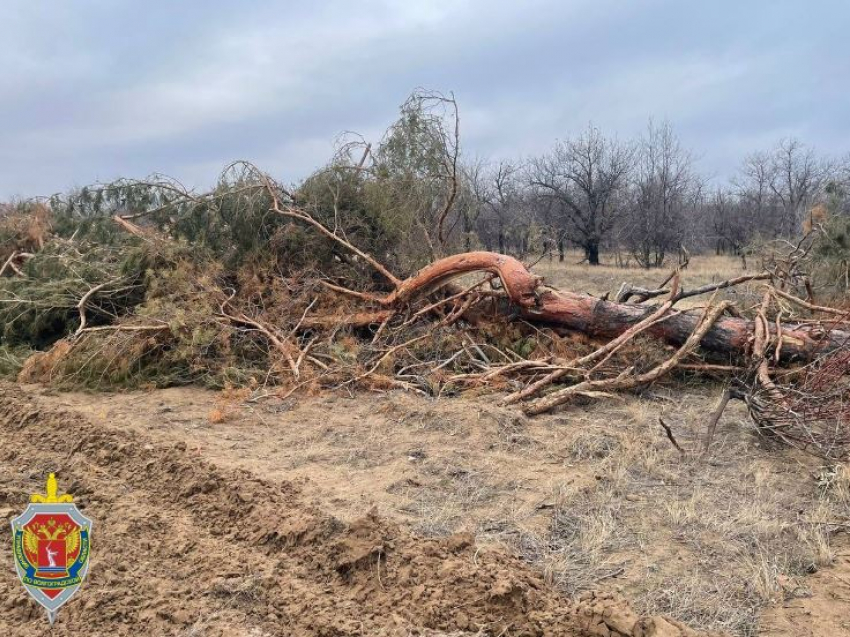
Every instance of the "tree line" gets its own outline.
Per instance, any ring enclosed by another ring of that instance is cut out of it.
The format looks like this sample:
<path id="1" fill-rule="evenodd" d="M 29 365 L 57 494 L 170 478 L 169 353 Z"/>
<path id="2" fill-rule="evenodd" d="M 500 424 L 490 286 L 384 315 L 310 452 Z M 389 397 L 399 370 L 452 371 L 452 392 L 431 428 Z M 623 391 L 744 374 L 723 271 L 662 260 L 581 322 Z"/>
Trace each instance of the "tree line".
<path id="1" fill-rule="evenodd" d="M 577 135 L 555 143 L 549 152 L 521 161 L 477 165 L 468 173 L 477 194 L 475 233 L 486 249 L 523 255 L 539 248 L 557 253 L 564 261 L 567 247 L 580 247 L 588 264 L 598 264 L 603 248 L 612 252 L 620 263 L 632 260 L 644 268 L 658 267 L 681 250 L 704 251 L 745 256 L 750 246 L 758 240 L 794 239 L 831 216 L 848 214 L 850 207 L 850 156 L 841 161 L 817 155 L 813 148 L 794 138 L 779 140 L 774 147 L 748 155 L 728 184 L 714 185 L 697 171 L 693 152 L 685 148 L 669 123 L 649 123 L 645 133 L 634 141 L 621 141 L 592 126 Z"/>
<path id="2" fill-rule="evenodd" d="M 547 152 L 516 160 L 469 159 L 461 152 L 460 119 L 454 97 L 420 89 L 402 105 L 400 116 L 376 145 L 348 138 L 331 163 L 297 187 L 321 218 L 359 209 L 353 218 L 379 220 L 376 234 L 395 235 L 396 251 L 416 265 L 449 253 L 477 248 L 520 256 L 544 252 L 564 261 L 569 248 L 580 248 L 588 264 L 598 264 L 603 251 L 619 264 L 636 263 L 646 268 L 657 267 L 682 253 L 711 251 L 745 257 L 756 242 L 780 239 L 793 240 L 832 217 L 847 215 L 850 208 L 850 154 L 841 159 L 823 156 L 799 139 L 787 138 L 745 157 L 729 182 L 720 185 L 698 171 L 695 153 L 684 145 L 669 122 L 649 122 L 644 132 L 635 139 L 623 140 L 591 124 L 582 131 L 555 142 Z"/>
<path id="3" fill-rule="evenodd" d="M 651 122 L 637 139 L 622 139 L 593 125 L 553 143 L 548 151 L 522 159 L 491 161 L 466 157 L 461 148 L 461 120 L 454 96 L 418 89 L 402 104 L 397 121 L 374 143 L 349 135 L 341 140 L 331 162 L 291 187 L 294 198 L 318 220 L 340 230 L 403 271 L 410 271 L 447 254 L 480 248 L 521 257 L 542 253 L 564 261 L 570 248 L 579 248 L 588 264 L 599 265 L 601 252 L 618 265 L 634 263 L 646 268 L 659 267 L 685 253 L 710 251 L 746 257 L 759 242 L 796 239 L 832 219 L 850 220 L 850 154 L 842 158 L 826 157 L 799 139 L 787 138 L 745 157 L 729 182 L 718 184 L 699 172 L 694 152 L 684 145 L 669 122 Z M 166 226 L 170 217 L 183 219 L 173 209 L 183 186 L 157 175 L 144 181 L 124 180 L 84 188 L 50 199 L 55 221 L 93 219 L 127 211 L 137 215 L 155 210 Z M 260 205 L 227 207 L 223 202 L 215 213 L 195 211 L 181 227 L 187 240 L 204 245 L 236 238 L 235 255 L 265 247 L 278 229 Z M 276 248 L 291 264 L 315 257 L 316 246 L 292 233 L 278 233 Z M 836 239 L 836 250 L 850 254 L 850 226 L 848 222 Z M 217 186 L 224 193 L 241 180 L 228 167 Z"/>

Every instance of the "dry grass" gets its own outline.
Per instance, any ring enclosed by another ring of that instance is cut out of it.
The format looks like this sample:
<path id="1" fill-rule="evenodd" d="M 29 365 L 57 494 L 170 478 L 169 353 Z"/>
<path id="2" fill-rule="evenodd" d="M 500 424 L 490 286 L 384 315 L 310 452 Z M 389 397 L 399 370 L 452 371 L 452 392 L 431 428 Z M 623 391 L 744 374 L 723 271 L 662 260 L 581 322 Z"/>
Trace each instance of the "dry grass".
<path id="1" fill-rule="evenodd" d="M 499 437 L 503 424 L 490 432 L 492 454 L 452 454 L 455 462 L 424 462 L 416 478 L 395 492 L 408 500 L 403 509 L 419 534 L 441 535 L 464 530 L 476 532 L 481 543 L 500 542 L 511 547 L 540 568 L 551 583 L 574 595 L 589 589 L 617 588 L 635 599 L 640 611 L 665 613 L 697 627 L 724 630 L 740 636 L 756 635 L 761 607 L 805 591 L 803 576 L 833 562 L 831 535 L 836 528 L 825 523 L 848 515 L 848 479 L 844 467 L 820 467 L 809 458 L 791 451 L 766 448 L 751 430 L 741 407 L 732 408 L 722 422 L 713 458 L 703 463 L 696 452 L 684 458 L 674 450 L 657 424 L 657 413 L 665 411 L 682 446 L 699 451 L 705 420 L 716 391 L 700 391 L 681 397 L 659 395 L 625 399 L 621 404 L 599 404 L 556 421 L 557 433 L 531 423 L 522 434 L 527 442 L 511 451 L 548 475 L 550 488 L 529 502 L 530 474 L 505 469 L 496 456 L 504 452 Z M 464 460 L 463 469 L 456 465 L 458 455 Z M 561 460 L 551 464 L 552 454 Z"/>
<path id="2" fill-rule="evenodd" d="M 427 536 L 473 531 L 483 551 L 495 543 L 509 546 L 539 568 L 551 583 L 574 595 L 588 589 L 619 590 L 635 600 L 641 611 L 664 613 L 697 627 L 717 629 L 748 637 L 756 634 L 762 607 L 806 593 L 806 574 L 832 562 L 834 534 L 850 517 L 850 474 L 845 466 L 826 465 L 793 450 L 773 447 L 756 434 L 742 404 L 730 404 L 718 426 L 711 456 L 704 462 L 699 457 L 707 421 L 722 389 L 716 385 L 654 386 L 640 395 L 579 404 L 557 414 L 529 419 L 498 405 L 494 396 L 436 401 L 405 393 L 324 396 L 281 403 L 270 401 L 242 406 L 239 413 L 217 423 L 206 418 L 217 397 L 197 390 L 170 390 L 156 394 L 172 407 L 152 426 L 137 401 L 154 399 L 144 394 L 120 394 L 103 400 L 83 395 L 77 400 L 86 409 L 110 409 L 109 419 L 123 421 L 127 427 L 160 428 L 160 436 L 189 438 L 218 463 L 229 464 L 282 480 L 303 480 L 304 489 L 334 506 L 334 513 L 344 519 L 356 518 L 373 506 Z M 540 263 L 538 271 L 550 266 L 556 285 L 597 293 L 616 288 L 624 278 L 647 287 L 663 279 L 663 272 Z M 740 274 L 740 261 L 694 256 L 685 285 L 698 285 Z M 662 414 L 689 455 L 676 452 L 657 422 Z"/>
<path id="3" fill-rule="evenodd" d="M 545 277 L 546 284 L 559 288 L 599 295 L 611 291 L 612 298 L 624 281 L 640 287 L 655 289 L 665 278 L 675 264 L 675 258 L 668 267 L 647 270 L 634 265 L 625 268 L 616 266 L 611 255 L 603 255 L 603 263 L 596 267 L 581 262 L 582 254 L 577 251 L 569 251 L 563 263 L 556 259 L 545 258 L 534 265 L 534 272 Z M 744 270 L 741 260 L 735 257 L 707 254 L 692 256 L 689 264 L 682 274 L 683 285 L 688 289 L 756 272 L 758 264 L 750 262 L 748 270 Z M 738 299 L 747 298 L 757 284 L 748 286 L 744 284 L 735 290 L 727 291 L 724 298 Z M 699 299 L 688 299 L 683 305 L 699 303 Z"/>

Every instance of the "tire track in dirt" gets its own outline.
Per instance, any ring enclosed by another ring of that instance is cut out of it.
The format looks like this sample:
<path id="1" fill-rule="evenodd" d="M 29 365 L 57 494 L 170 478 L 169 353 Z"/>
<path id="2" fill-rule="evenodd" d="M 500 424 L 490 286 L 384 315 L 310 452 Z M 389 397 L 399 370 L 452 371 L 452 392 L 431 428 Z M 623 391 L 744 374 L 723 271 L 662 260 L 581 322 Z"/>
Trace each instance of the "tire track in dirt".
<path id="1" fill-rule="evenodd" d="M 28 495 L 41 489 L 46 472 L 57 471 L 62 489 L 71 492 L 95 521 L 91 574 L 78 596 L 62 609 L 53 631 L 13 575 L 11 548 L 0 555 L 0 635 L 68 635 L 80 632 L 96 635 L 303 635 L 314 636 L 369 635 L 432 635 L 436 632 L 554 636 L 695 637 L 696 633 L 669 619 L 637 617 L 623 601 L 606 595 L 589 595 L 574 603 L 547 587 L 540 576 L 519 559 L 499 549 L 476 547 L 470 535 L 424 541 L 372 513 L 346 526 L 307 500 L 295 483 L 265 481 L 246 471 L 226 470 L 201 461 L 181 443 L 167 446 L 143 435 L 91 422 L 78 414 L 45 407 L 38 398 L 12 385 L 0 385 L 0 517 L 10 518 L 25 507 Z"/>

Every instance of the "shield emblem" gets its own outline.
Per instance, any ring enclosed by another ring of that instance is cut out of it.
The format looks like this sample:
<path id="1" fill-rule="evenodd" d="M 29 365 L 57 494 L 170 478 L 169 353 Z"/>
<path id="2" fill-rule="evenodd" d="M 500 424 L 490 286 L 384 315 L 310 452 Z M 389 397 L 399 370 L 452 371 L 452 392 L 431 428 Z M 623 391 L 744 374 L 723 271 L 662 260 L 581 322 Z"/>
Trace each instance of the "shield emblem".
<path id="1" fill-rule="evenodd" d="M 88 573 L 92 522 L 79 511 L 69 495 L 57 496 L 58 488 L 54 474 L 50 474 L 47 483 L 47 495 L 32 495 L 31 503 L 23 513 L 12 521 L 15 566 L 19 577 L 29 594 L 46 609 L 50 623 L 54 622 L 58 609 L 72 597 L 79 588 Z"/>

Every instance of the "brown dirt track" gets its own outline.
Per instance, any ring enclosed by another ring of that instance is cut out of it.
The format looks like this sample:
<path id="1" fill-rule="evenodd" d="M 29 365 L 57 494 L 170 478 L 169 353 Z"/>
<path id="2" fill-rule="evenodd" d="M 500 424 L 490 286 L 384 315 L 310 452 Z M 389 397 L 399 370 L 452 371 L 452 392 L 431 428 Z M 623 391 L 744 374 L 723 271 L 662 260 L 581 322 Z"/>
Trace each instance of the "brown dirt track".
<path id="1" fill-rule="evenodd" d="M 109 424 L 94 424 L 80 414 L 51 407 L 40 397 L 9 384 L 0 387 L 0 517 L 7 520 L 25 508 L 28 495 L 41 489 L 46 472 L 57 471 L 62 489 L 71 492 L 95 521 L 91 573 L 81 592 L 61 610 L 53 630 L 13 575 L 11 551 L 0 551 L 0 630 L 1 635 L 305 635 L 513 635 L 692 636 L 698 634 L 671 620 L 637 617 L 624 602 L 609 595 L 586 595 L 576 603 L 552 590 L 528 564 L 498 548 L 476 546 L 471 535 L 426 540 L 412 536 L 407 530 L 372 513 L 347 524 L 319 509 L 294 482 L 265 480 L 245 470 L 223 468 L 203 461 L 184 443 L 171 443 Z"/>

